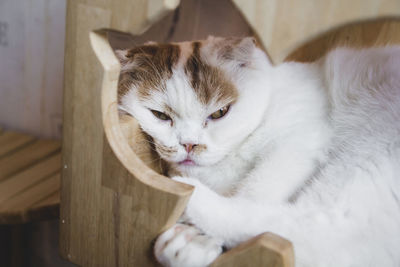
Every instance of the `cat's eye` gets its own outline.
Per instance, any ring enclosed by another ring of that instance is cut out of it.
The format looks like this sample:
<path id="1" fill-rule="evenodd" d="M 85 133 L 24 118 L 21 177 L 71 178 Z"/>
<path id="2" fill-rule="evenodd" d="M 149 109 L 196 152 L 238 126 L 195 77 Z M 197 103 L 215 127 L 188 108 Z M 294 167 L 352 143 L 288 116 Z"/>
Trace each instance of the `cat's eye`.
<path id="1" fill-rule="evenodd" d="M 167 115 L 166 114 L 156 110 L 151 110 L 151 111 L 155 117 L 159 118 L 157 119 L 168 121 L 166 120 L 171 120 L 171 118 Z"/>
<path id="2" fill-rule="evenodd" d="M 226 115 L 226 114 L 229 110 L 230 109 L 230 105 L 228 105 L 216 111 L 209 116 L 209 119 L 215 120 L 221 118 Z"/>

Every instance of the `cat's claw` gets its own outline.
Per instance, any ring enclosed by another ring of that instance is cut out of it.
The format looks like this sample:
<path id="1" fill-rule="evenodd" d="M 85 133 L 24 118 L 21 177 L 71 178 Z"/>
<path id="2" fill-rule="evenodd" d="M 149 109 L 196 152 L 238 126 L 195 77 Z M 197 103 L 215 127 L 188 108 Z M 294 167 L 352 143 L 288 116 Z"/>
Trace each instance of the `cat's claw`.
<path id="1" fill-rule="evenodd" d="M 221 240 L 205 235 L 199 230 L 193 226 L 191 226 L 184 224 L 175 224 L 174 226 L 159 236 L 154 247 L 154 252 L 157 259 L 163 266 L 180 267 L 202 267 L 207 266 L 213 262 L 222 252 L 222 247 L 223 243 Z"/>

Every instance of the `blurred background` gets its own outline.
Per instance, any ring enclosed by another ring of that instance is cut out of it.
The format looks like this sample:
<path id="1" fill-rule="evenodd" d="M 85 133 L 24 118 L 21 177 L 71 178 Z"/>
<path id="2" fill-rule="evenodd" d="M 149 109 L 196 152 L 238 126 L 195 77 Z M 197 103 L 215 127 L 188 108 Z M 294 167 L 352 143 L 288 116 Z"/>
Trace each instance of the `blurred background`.
<path id="1" fill-rule="evenodd" d="M 0 0 L 0 126 L 4 128 L 25 131 L 38 136 L 60 138 L 62 121 L 62 93 L 64 50 L 65 18 L 66 0 Z"/>

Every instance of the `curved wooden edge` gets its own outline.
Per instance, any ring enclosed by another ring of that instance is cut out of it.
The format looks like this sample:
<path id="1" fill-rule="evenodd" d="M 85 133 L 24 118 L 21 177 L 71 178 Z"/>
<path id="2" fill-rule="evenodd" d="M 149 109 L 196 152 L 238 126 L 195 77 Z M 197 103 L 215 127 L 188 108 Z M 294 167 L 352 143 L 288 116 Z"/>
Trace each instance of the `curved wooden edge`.
<path id="1" fill-rule="evenodd" d="M 350 1 L 345 0 L 329 1 L 310 0 L 306 3 L 302 1 L 280 0 L 232 0 L 259 37 L 267 51 L 273 63 L 278 64 L 284 61 L 290 53 L 299 47 L 320 36 L 325 34 L 332 29 L 346 25 L 378 18 L 400 17 L 400 2 L 396 0 L 360 0 Z"/>
<path id="2" fill-rule="evenodd" d="M 317 36 L 291 52 L 285 60 L 287 61 L 312 62 L 325 55 L 328 51 L 337 47 L 346 47 L 361 48 L 377 46 L 382 46 L 400 43 L 400 17 L 396 18 L 379 18 L 338 26 L 333 28 L 321 35 Z"/>
<path id="3" fill-rule="evenodd" d="M 211 267 L 252 267 L 256 266 L 277 267 L 294 267 L 294 251 L 291 242 L 277 235 L 270 233 L 263 233 L 243 243 L 221 255 L 212 263 Z"/>
<path id="4" fill-rule="evenodd" d="M 142 33 L 148 29 L 152 24 L 159 20 L 169 12 L 177 8 L 180 3 L 180 0 L 150 0 L 148 3 L 148 8 L 147 15 L 148 19 L 145 21 L 146 25 L 144 25 L 140 31 L 140 33 Z"/>
<path id="5" fill-rule="evenodd" d="M 105 31 L 90 32 L 90 38 L 92 46 L 105 71 L 102 86 L 102 98 L 103 120 L 104 127 L 108 142 L 116 156 L 127 170 L 136 178 L 145 184 L 159 190 L 184 197 L 189 197 L 193 191 L 193 187 L 188 185 L 176 182 L 164 176 L 157 173 L 147 166 L 132 150 L 127 142 L 123 133 L 120 127 L 118 112 L 117 95 L 117 86 L 120 70 L 120 64 L 108 42 Z"/>
<path id="6" fill-rule="evenodd" d="M 129 32 L 136 35 L 142 34 L 144 32 L 154 23 L 178 7 L 180 0 L 146 0 L 142 1 L 124 0 L 71 0 L 69 4 L 74 5 L 82 5 L 89 6 L 107 14 L 110 15 L 110 29 L 112 29 L 123 32 Z"/>

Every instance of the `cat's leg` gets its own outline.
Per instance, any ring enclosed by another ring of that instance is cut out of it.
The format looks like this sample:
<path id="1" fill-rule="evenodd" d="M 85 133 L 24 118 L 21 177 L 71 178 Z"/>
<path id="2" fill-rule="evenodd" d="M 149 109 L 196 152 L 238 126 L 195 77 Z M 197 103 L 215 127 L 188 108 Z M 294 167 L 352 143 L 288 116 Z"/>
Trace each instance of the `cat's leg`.
<path id="1" fill-rule="evenodd" d="M 159 262 L 165 266 L 178 267 L 185 267 L 189 266 L 194 267 L 203 267 L 208 265 L 216 259 L 222 252 L 222 240 L 208 236 L 195 227 L 193 226 L 178 223 L 168 230 L 159 236 L 155 244 L 154 251 L 156 257 Z"/>
<path id="2" fill-rule="evenodd" d="M 224 240 L 224 244 L 230 247 L 234 246 L 258 234 L 265 232 L 266 223 L 271 217 L 276 218 L 282 218 L 285 208 L 281 206 L 276 205 L 268 207 L 254 201 L 240 197 L 225 197 L 218 194 L 213 191 L 196 179 L 183 177 L 173 177 L 174 180 L 193 185 L 195 189 L 188 203 L 184 214 L 182 218 L 185 222 L 196 225 L 200 229 L 209 235 Z"/>
<path id="3" fill-rule="evenodd" d="M 331 198 L 327 196 L 323 197 L 319 194 L 314 195 L 310 193 L 295 203 L 289 203 L 278 205 L 262 204 L 246 199 L 234 197 L 230 198 L 221 196 L 212 191 L 195 179 L 185 178 L 174 178 L 195 186 L 194 192 L 187 206 L 185 213 L 187 219 L 207 234 L 222 239 L 228 248 L 232 247 L 258 234 L 268 231 L 282 236 L 293 242 L 296 253 L 296 266 L 399 266 L 400 258 L 397 252 L 400 245 L 398 201 L 394 198 L 378 189 L 375 183 L 365 183 L 364 170 L 360 170 L 360 179 L 352 180 L 352 183 L 340 190 L 340 196 L 352 196 L 338 201 L 338 197 Z M 316 192 L 329 192 L 326 184 L 316 183 Z M 381 212 L 388 209 L 392 212 Z M 354 173 L 353 178 L 358 175 Z"/>

